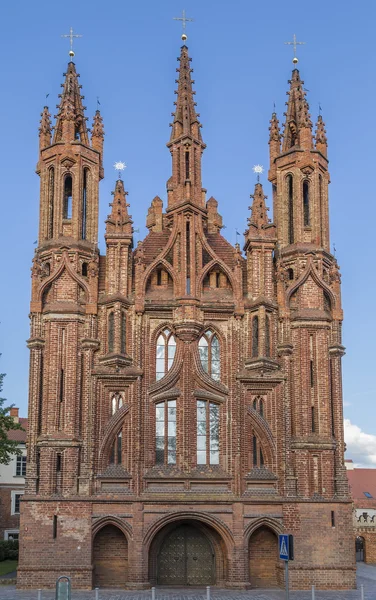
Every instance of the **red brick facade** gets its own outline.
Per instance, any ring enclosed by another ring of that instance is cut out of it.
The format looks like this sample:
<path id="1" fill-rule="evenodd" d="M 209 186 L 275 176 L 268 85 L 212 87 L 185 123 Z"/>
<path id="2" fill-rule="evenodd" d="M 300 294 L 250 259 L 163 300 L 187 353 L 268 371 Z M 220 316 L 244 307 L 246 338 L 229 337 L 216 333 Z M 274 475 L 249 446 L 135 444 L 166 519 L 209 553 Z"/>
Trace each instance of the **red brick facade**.
<path id="1" fill-rule="evenodd" d="M 329 247 L 327 141 L 323 122 L 319 116 L 314 139 L 302 80 L 295 68 L 292 75 L 283 141 L 276 115 L 271 116 L 269 177 L 273 190 L 274 223 L 269 222 L 262 185 L 256 183 L 243 253 L 221 236 L 222 221 L 215 198 L 206 199 L 201 177 L 201 157 L 205 148 L 193 97 L 190 63 L 185 45 L 181 50 L 176 107 L 169 146 L 173 172 L 167 183 L 167 205 L 164 213 L 161 198 L 155 197 L 147 214 L 148 236 L 133 250 L 131 221 L 123 181 L 117 180 L 110 214 L 106 222 L 106 256 L 100 256 L 97 246 L 99 181 L 102 177 L 103 125 L 97 110 L 89 139 L 74 63 L 68 67 L 53 137 L 48 108 L 42 114 L 38 170 L 41 180 L 39 244 L 33 261 L 30 348 L 31 353 L 27 485 L 21 513 L 20 587 L 52 586 L 58 574 L 70 574 L 74 587 L 113 586 L 141 588 L 156 584 L 214 584 L 232 587 L 282 586 L 284 568 L 277 555 L 277 535 L 283 531 L 295 534 L 295 559 L 290 568 L 291 588 L 350 588 L 356 584 L 350 501 L 343 457 L 341 306 L 339 269 Z"/>

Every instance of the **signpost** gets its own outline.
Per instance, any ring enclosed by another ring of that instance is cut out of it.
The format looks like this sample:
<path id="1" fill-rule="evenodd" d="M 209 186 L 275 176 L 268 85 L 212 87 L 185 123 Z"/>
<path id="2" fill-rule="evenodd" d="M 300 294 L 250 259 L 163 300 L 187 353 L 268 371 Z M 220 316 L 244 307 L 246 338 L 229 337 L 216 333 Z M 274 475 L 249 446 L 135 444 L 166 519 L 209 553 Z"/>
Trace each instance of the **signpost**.
<path id="1" fill-rule="evenodd" d="M 279 555 L 280 559 L 285 561 L 285 576 L 286 596 L 286 600 L 289 600 L 289 567 L 288 569 L 289 560 L 293 560 L 294 558 L 293 535 L 289 534 L 279 534 Z"/>

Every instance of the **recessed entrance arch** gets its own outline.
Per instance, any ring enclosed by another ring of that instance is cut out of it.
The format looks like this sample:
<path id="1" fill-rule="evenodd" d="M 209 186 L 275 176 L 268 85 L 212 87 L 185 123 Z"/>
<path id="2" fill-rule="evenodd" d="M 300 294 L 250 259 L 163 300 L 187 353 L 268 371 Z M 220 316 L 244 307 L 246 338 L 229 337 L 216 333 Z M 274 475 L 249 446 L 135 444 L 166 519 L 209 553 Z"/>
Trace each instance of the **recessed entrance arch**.
<path id="1" fill-rule="evenodd" d="M 124 534 L 119 528 L 112 524 L 108 524 L 101 528 L 95 535 L 93 545 L 93 583 L 94 587 L 110 588 L 123 588 L 127 582 L 128 560 L 128 545 L 127 540 Z"/>
<path id="2" fill-rule="evenodd" d="M 149 577 L 152 584 L 167 586 L 193 586 L 223 584 L 226 578 L 227 564 L 225 545 L 219 534 L 214 529 L 199 521 L 187 519 L 170 523 L 161 529 L 156 535 L 150 547 L 149 562 Z"/>
<path id="3" fill-rule="evenodd" d="M 278 550 L 278 538 L 272 529 L 267 526 L 262 525 L 253 532 L 249 540 L 249 567 L 250 583 L 252 588 L 271 588 L 278 587 L 277 576 Z"/>

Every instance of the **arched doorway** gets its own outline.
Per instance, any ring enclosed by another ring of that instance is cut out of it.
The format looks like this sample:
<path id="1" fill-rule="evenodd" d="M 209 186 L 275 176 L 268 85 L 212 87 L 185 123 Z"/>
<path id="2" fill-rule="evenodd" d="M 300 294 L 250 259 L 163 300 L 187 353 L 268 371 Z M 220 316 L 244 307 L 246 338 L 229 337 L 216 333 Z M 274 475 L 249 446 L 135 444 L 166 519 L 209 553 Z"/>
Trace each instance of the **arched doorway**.
<path id="1" fill-rule="evenodd" d="M 199 586 L 203 585 L 224 584 L 227 576 L 227 567 L 226 548 L 224 542 L 218 532 L 211 527 L 197 520 L 186 519 L 169 523 L 157 533 L 150 546 L 149 561 L 149 576 L 151 585 L 176 586 Z"/>
<path id="2" fill-rule="evenodd" d="M 106 525 L 98 531 L 94 538 L 93 547 L 93 583 L 94 587 L 110 588 L 123 588 L 127 580 L 128 560 L 128 546 L 126 538 L 120 529 L 113 525 Z"/>
<path id="3" fill-rule="evenodd" d="M 357 562 L 364 562 L 365 556 L 365 541 L 363 537 L 361 536 L 357 536 L 355 541 L 356 559 Z"/>
<path id="4" fill-rule="evenodd" d="M 252 588 L 273 588 L 278 587 L 277 578 L 278 544 L 278 540 L 276 535 L 268 526 L 261 526 L 251 535 L 249 543 L 249 563 L 250 583 Z"/>

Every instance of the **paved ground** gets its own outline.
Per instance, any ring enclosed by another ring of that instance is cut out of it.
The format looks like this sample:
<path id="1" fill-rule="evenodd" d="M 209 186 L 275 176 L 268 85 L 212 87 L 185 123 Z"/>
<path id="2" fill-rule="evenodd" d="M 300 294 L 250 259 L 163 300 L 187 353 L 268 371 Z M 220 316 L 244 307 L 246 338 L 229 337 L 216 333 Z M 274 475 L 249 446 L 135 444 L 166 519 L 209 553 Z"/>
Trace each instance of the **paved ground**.
<path id="1" fill-rule="evenodd" d="M 357 573 L 358 581 L 358 589 L 347 592 L 333 591 L 328 592 L 316 591 L 315 600 L 361 600 L 360 584 L 364 585 L 364 600 L 376 600 L 376 566 L 359 564 Z M 211 600 L 285 600 L 285 592 L 281 590 L 269 590 L 234 591 L 211 588 Z M 177 590 L 162 588 L 156 588 L 156 600 L 206 600 L 206 589 L 181 589 Z M 151 591 L 134 592 L 130 591 L 99 590 L 99 600 L 151 600 Z M 16 590 L 14 585 L 1 585 L 0 590 L 0 600 L 38 600 L 38 594 L 37 590 L 27 591 Z M 73 591 L 71 600 L 95 600 L 95 591 Z M 311 592 L 290 592 L 290 600 L 312 600 Z M 41 600 L 55 600 L 55 592 L 42 590 L 41 595 Z"/>

